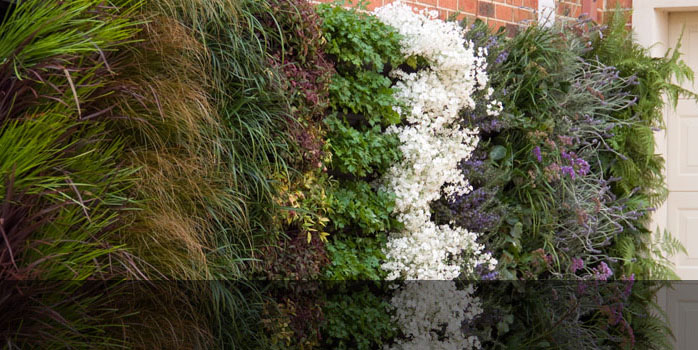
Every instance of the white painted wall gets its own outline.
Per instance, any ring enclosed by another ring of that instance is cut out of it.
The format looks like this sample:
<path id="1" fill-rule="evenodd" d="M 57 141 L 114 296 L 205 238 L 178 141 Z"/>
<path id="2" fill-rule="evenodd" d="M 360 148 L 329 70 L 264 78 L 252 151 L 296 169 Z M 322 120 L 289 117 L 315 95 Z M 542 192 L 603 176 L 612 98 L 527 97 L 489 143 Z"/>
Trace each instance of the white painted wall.
<path id="1" fill-rule="evenodd" d="M 554 24 L 555 20 L 555 0 L 538 0 L 538 20 L 541 25 L 546 27 L 550 27 Z"/>

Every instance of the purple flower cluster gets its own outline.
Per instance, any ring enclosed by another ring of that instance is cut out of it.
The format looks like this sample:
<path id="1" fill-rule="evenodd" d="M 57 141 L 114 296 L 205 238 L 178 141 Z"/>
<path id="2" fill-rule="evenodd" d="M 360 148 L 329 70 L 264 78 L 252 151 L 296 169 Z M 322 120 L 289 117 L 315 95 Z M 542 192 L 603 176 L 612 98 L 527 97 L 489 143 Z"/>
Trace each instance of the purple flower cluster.
<path id="1" fill-rule="evenodd" d="M 575 179 L 577 175 L 582 176 L 587 175 L 590 171 L 590 166 L 588 162 L 581 158 L 576 155 L 575 152 L 570 152 L 562 151 L 561 154 L 562 158 L 567 161 L 569 165 L 560 166 L 560 172 L 564 175 L 569 175 L 573 179 Z"/>
<path id="2" fill-rule="evenodd" d="M 561 166 L 560 169 L 561 174 L 564 175 L 568 175 L 573 179 L 574 179 L 576 178 L 576 174 L 573 167 L 571 166 Z"/>
<path id="3" fill-rule="evenodd" d="M 580 270 L 585 267 L 584 261 L 580 258 L 576 257 L 571 259 L 571 263 L 570 268 L 571 273 L 576 273 L 576 271 Z"/>
<path id="4" fill-rule="evenodd" d="M 488 39 L 484 47 L 485 47 L 485 49 L 489 50 L 493 47 L 497 46 L 498 44 L 498 40 L 497 36 L 493 35 L 490 35 Z"/>
<path id="5" fill-rule="evenodd" d="M 465 195 L 458 196 L 448 203 L 450 211 L 450 215 L 458 226 L 463 227 L 471 231 L 480 232 L 485 232 L 490 230 L 500 219 L 500 215 L 487 209 L 484 205 L 493 197 L 497 190 L 496 188 L 492 190 L 487 190 L 483 188 L 478 188 Z"/>
<path id="6" fill-rule="evenodd" d="M 505 126 L 503 121 L 500 118 L 488 115 L 486 111 L 486 106 L 483 104 L 479 104 L 474 110 L 464 115 L 463 122 L 463 126 L 467 128 L 476 127 L 483 133 L 487 133 L 498 132 Z"/>
<path id="7" fill-rule="evenodd" d="M 605 281 L 613 275 L 613 272 L 608 265 L 604 262 L 600 262 L 598 266 L 597 267 L 592 269 L 594 276 L 597 280 L 600 280 Z"/>

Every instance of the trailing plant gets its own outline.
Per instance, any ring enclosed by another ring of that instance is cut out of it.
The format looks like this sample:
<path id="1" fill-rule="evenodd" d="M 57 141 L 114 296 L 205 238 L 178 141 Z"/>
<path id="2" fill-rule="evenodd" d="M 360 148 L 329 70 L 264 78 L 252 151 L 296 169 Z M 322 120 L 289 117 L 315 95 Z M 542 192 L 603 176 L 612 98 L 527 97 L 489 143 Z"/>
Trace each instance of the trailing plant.
<path id="1" fill-rule="evenodd" d="M 421 57 L 430 67 L 411 74 L 397 68 L 392 74 L 398 78 L 396 95 L 405 108 L 395 108 L 405 115 L 408 125 L 388 128 L 388 133 L 399 136 L 402 160 L 390 168 L 382 181 L 384 188 L 397 192 L 395 212 L 406 228 L 390 236 L 386 250 L 387 261 L 382 267 L 390 272 L 389 279 L 453 279 L 461 274 L 461 267 L 465 267 L 466 275 L 478 261 L 491 263 L 489 253 L 480 255 L 482 247 L 476 243 L 477 234 L 446 225 L 437 226 L 432 222 L 429 204 L 442 196 L 447 197 L 467 193 L 470 189 L 468 182 L 457 169 L 458 163 L 469 158 L 477 142 L 473 131 L 461 128 L 458 122 L 459 112 L 474 105 L 471 94 L 487 88 L 486 62 L 465 41 L 462 30 L 455 24 L 437 20 L 434 13 L 421 12 L 417 14 L 409 7 L 398 3 L 380 8 L 376 15 L 384 22 L 395 26 L 403 34 L 402 51 L 406 57 Z M 499 107 L 490 104 L 489 113 L 496 114 Z M 462 259 L 467 254 L 473 254 L 472 260 Z"/>

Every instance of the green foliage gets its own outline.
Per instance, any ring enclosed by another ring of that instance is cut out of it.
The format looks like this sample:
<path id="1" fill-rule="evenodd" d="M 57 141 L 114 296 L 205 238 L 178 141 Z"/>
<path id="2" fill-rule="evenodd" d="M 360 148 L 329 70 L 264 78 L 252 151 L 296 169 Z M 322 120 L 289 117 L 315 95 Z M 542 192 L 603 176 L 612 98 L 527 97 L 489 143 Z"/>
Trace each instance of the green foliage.
<path id="1" fill-rule="evenodd" d="M 327 320 L 323 327 L 326 336 L 325 343 L 331 349 L 352 349 L 365 350 L 379 348 L 397 334 L 391 319 L 389 302 L 377 296 L 368 289 L 359 287 L 359 290 L 354 289 L 350 292 L 337 293 L 329 297 L 324 308 Z"/>
<path id="2" fill-rule="evenodd" d="M 216 99 L 219 103 L 218 110 L 227 127 L 228 136 L 221 150 L 227 161 L 228 168 L 239 181 L 232 190 L 237 191 L 246 198 L 249 222 L 249 235 L 261 243 L 273 237 L 274 228 L 269 226 L 279 211 L 272 205 L 276 190 L 270 180 L 275 173 L 285 174 L 289 171 L 282 155 L 289 147 L 288 136 L 277 132 L 286 125 L 289 111 L 288 101 L 285 95 L 276 87 L 279 78 L 278 73 L 271 71 L 268 66 L 268 54 L 265 50 L 265 37 L 279 34 L 272 28 L 263 27 L 254 14 L 264 11 L 265 4 L 252 1 L 245 1 L 240 4 L 240 20 L 231 26 L 223 22 L 205 29 L 204 33 L 210 36 L 206 42 L 212 55 L 215 80 L 217 84 Z M 229 34 L 225 36 L 214 35 L 221 29 Z"/>
<path id="3" fill-rule="evenodd" d="M 323 19 L 323 31 L 327 44 L 326 52 L 335 63 L 336 72 L 330 83 L 330 110 L 325 122 L 328 129 L 327 140 L 332 156 L 329 173 L 340 179 L 332 190 L 330 222 L 335 231 L 327 249 L 330 262 L 323 275 L 326 279 L 343 281 L 350 280 L 380 280 L 386 276 L 379 263 L 385 258 L 381 248 L 385 245 L 387 231 L 400 229 L 400 223 L 391 216 L 394 205 L 394 194 L 382 190 L 374 183 L 401 157 L 399 138 L 384 133 L 384 127 L 402 122 L 394 107 L 399 104 L 393 95 L 392 81 L 386 74 L 404 62 L 398 33 L 374 17 L 340 6 L 318 5 L 318 12 Z M 379 347 L 396 334 L 386 308 L 390 305 L 380 297 L 387 291 L 363 289 L 357 292 L 341 288 L 339 292 L 331 294 L 323 308 L 327 321 L 323 329 L 326 347 L 342 349 L 369 349 Z"/>
<path id="4" fill-rule="evenodd" d="M 399 42 L 401 38 L 397 32 L 384 24 L 375 17 L 361 14 L 355 10 L 327 4 L 317 5 L 317 11 L 323 19 L 323 32 L 328 43 L 327 53 L 334 56 L 337 66 L 337 70 L 341 73 L 362 70 L 372 71 L 380 73 L 391 67 L 397 67 L 405 60 L 401 53 Z"/>
<path id="5" fill-rule="evenodd" d="M 321 123 L 329 103 L 329 85 L 331 77 L 334 73 L 334 67 L 324 54 L 325 42 L 321 29 L 321 20 L 313 5 L 303 0 L 271 0 L 269 14 L 259 13 L 260 20 L 267 28 L 278 28 L 278 35 L 274 35 L 267 50 L 272 54 L 272 65 L 282 73 L 283 92 L 289 100 L 293 119 L 288 126 L 288 131 L 296 145 L 286 157 L 291 165 L 299 170 L 309 169 L 322 170 L 319 164 L 324 156 L 323 149 L 323 129 Z"/>
<path id="6" fill-rule="evenodd" d="M 324 277 L 331 280 L 348 281 L 372 281 L 383 280 L 387 273 L 379 267 L 381 262 L 385 257 L 382 248 L 386 242 L 386 238 L 385 234 L 379 234 L 375 237 L 349 237 L 343 236 L 335 237 L 327 246 L 328 253 L 331 262 L 326 271 Z"/>
<path id="7" fill-rule="evenodd" d="M 355 235 L 367 235 L 398 228 L 400 227 L 399 222 L 391 216 L 394 205 L 394 195 L 391 193 L 373 189 L 369 184 L 363 181 L 342 181 L 337 188 L 333 189 L 331 203 L 330 203 L 332 210 L 331 221 L 335 229 L 347 231 Z"/>
<path id="8" fill-rule="evenodd" d="M 371 16 L 364 16 L 353 10 L 319 4 L 318 11 L 323 18 L 323 32 L 328 43 L 327 52 L 336 62 L 337 75 L 332 79 L 330 87 L 331 106 L 334 110 L 347 114 L 363 116 L 365 122 L 372 126 L 396 124 L 400 121 L 400 115 L 392 108 L 398 104 L 392 95 L 391 80 L 385 75 L 392 67 L 396 67 L 403 63 L 404 59 L 400 51 L 400 37 L 398 33 Z"/>
<path id="9" fill-rule="evenodd" d="M 399 123 L 399 116 L 392 108 L 396 103 L 391 86 L 391 81 L 384 74 L 389 67 L 398 65 L 401 61 L 399 37 L 396 32 L 373 17 L 360 15 L 357 11 L 322 4 L 317 10 L 323 19 L 323 31 L 328 44 L 327 52 L 335 59 L 337 74 L 333 77 L 330 89 L 330 105 L 334 108 L 332 116 L 325 120 L 329 130 L 328 139 L 333 154 L 331 174 L 354 177 L 354 181 L 342 181 L 333 196 L 333 215 L 331 219 L 337 229 L 357 228 L 365 234 L 371 234 L 395 227 L 390 215 L 393 200 L 391 195 L 371 188 L 367 181 L 380 177 L 400 156 L 398 148 L 400 142 L 394 137 L 384 135 L 380 125 Z"/>
<path id="10" fill-rule="evenodd" d="M 250 259 L 259 257 L 263 248 L 276 242 L 281 234 L 277 219 L 281 214 L 281 208 L 275 204 L 278 193 L 278 185 L 273 179 L 280 175 L 286 177 L 292 171 L 285 156 L 291 152 L 293 146 L 289 135 L 278 131 L 287 129 L 292 116 L 289 98 L 284 92 L 281 73 L 270 66 L 271 53 L 266 50 L 282 34 L 279 28 L 266 26 L 259 18 L 270 14 L 269 3 L 247 0 L 234 2 L 220 1 L 220 5 L 233 7 L 236 11 L 211 11 L 204 5 L 193 13 L 185 13 L 188 25 L 199 34 L 210 56 L 212 88 L 212 101 L 222 122 L 217 156 L 222 159 L 221 170 L 228 173 L 234 181 L 228 189 L 239 199 L 242 222 L 225 212 L 212 212 L 217 228 L 210 262 L 219 268 L 214 278 L 219 279 L 234 278 L 241 274 L 241 266 L 234 266 L 234 262 L 247 263 Z M 234 289 L 219 288 L 214 290 L 211 299 L 212 304 L 210 313 L 216 340 L 220 347 L 257 347 L 264 337 L 252 322 L 244 321 L 248 314 L 254 316 L 258 311 L 253 307 L 240 308 L 239 304 L 246 304 L 246 299 Z"/>
<path id="11" fill-rule="evenodd" d="M 360 71 L 356 75 L 344 76 L 338 75 L 333 78 L 330 88 L 331 104 L 334 109 L 341 112 L 346 115 L 351 114 L 357 114 L 364 115 L 369 125 L 389 125 L 398 123 L 400 119 L 399 115 L 393 108 L 398 102 L 392 97 L 391 80 L 387 77 L 372 71 Z"/>
<path id="12" fill-rule="evenodd" d="M 129 204 L 124 193 L 130 185 L 132 170 L 117 167 L 116 159 L 123 150 L 123 141 L 116 139 L 108 139 L 103 136 L 106 126 L 105 122 L 91 123 L 81 121 L 72 114 L 78 114 L 72 101 L 88 101 L 104 83 L 97 75 L 99 71 L 88 62 L 83 63 L 81 55 L 95 54 L 100 48 L 92 46 L 88 51 L 75 42 L 88 40 L 82 34 L 50 33 L 63 25 L 87 26 L 93 20 L 99 29 L 90 34 L 103 38 L 105 47 L 115 46 L 109 39 L 122 40 L 134 34 L 133 24 L 124 18 L 115 21 L 113 27 L 103 18 L 89 16 L 97 2 L 81 1 L 72 3 L 70 7 L 47 8 L 34 0 L 23 3 L 1 27 L 10 37 L 0 37 L 0 42 L 15 44 L 13 34 L 29 22 L 43 29 L 42 22 L 54 22 L 49 18 L 33 17 L 37 12 L 43 15 L 59 16 L 64 10 L 69 12 L 66 22 L 47 29 L 45 37 L 31 41 L 28 32 L 2 66 L 3 84 L 8 84 L 7 99 L 19 105 L 35 107 L 30 109 L 10 108 L 3 110 L 0 138 L 2 146 L 0 176 L 4 182 L 0 187 L 6 204 L 23 205 L 10 197 L 12 193 L 41 196 L 43 201 L 30 210 L 39 212 L 56 205 L 58 216 L 52 217 L 54 224 L 36 227 L 31 239 L 40 241 L 42 235 L 52 231 L 55 235 L 47 236 L 44 244 L 62 252 L 53 257 L 65 261 L 67 266 L 58 262 L 54 269 L 43 270 L 47 278 L 82 279 L 91 277 L 100 269 L 76 252 L 73 256 L 70 248 L 61 251 L 60 245 L 66 244 L 76 247 L 82 243 L 92 241 L 93 249 L 108 242 L 100 239 L 102 230 L 114 223 L 119 208 Z M 72 93 L 55 92 L 48 96 L 61 101 L 35 106 L 44 101 L 12 89 L 17 82 L 31 73 L 46 80 L 31 80 L 28 88 L 43 92 L 51 90 L 48 85 L 56 83 Z M 47 67 L 37 72 L 27 68 L 60 59 L 73 71 L 75 82 L 63 75 L 62 80 L 48 73 Z M 95 257 L 102 256 L 111 249 L 95 249 Z M 62 43 L 67 46 L 66 52 L 55 51 Z M 95 105 L 83 105 L 83 110 L 94 111 Z M 70 271 L 71 265 L 79 270 L 92 272 L 79 273 Z M 70 243 L 71 235 L 79 235 L 74 243 Z M 33 254 L 46 248 L 42 247 L 29 253 Z M 70 259 L 84 259 L 74 263 Z M 64 40 L 56 43 L 57 36 Z M 46 210 L 49 215 L 57 211 Z M 34 260 L 24 261 L 28 265 Z M 23 101 L 29 97 L 32 102 Z"/>
<path id="13" fill-rule="evenodd" d="M 130 40 L 137 29 L 129 17 L 137 8 L 137 1 L 126 0 L 118 3 L 122 8 L 118 12 L 119 16 L 108 19 L 102 16 L 114 11 L 98 6 L 101 2 L 93 0 L 79 0 L 68 3 L 59 3 L 54 6 L 45 6 L 39 1 L 26 1 L 12 11 L 2 22 L 2 38 L 0 42 L 0 57 L 4 58 L 1 64 L 10 66 L 16 74 L 29 77 L 26 70 L 46 62 L 46 58 L 57 58 L 69 55 L 82 55 L 94 53 L 100 50 L 109 50 L 126 40 Z"/>
<path id="14" fill-rule="evenodd" d="M 337 171 L 359 177 L 368 177 L 383 173 L 401 157 L 398 147 L 399 143 L 397 136 L 383 133 L 379 127 L 375 126 L 361 130 L 351 127 L 347 122 L 333 116 L 325 119 L 325 123 L 328 127 L 328 138 L 332 141 L 330 146 L 333 155 L 332 162 L 332 168 Z"/>
<path id="15" fill-rule="evenodd" d="M 24 122 L 11 122 L 5 125 L 0 136 L 0 145 L 19 152 L 5 152 L 0 173 L 4 179 L 12 179 L 10 189 L 0 185 L 1 192 L 10 194 L 5 203 L 19 205 L 10 193 L 41 197 L 41 204 L 33 203 L 35 208 L 26 208 L 35 213 L 56 206 L 54 210 L 46 210 L 52 221 L 35 228 L 28 240 L 44 244 L 27 243 L 32 249 L 14 252 L 15 258 L 23 262 L 20 266 L 31 265 L 36 271 L 27 272 L 37 278 L 64 280 L 83 280 L 106 274 L 109 268 L 109 264 L 97 262 L 110 256 L 122 248 L 117 246 L 108 247 L 113 238 L 106 235 L 117 221 L 121 207 L 133 205 L 127 200 L 127 190 L 132 184 L 132 169 L 119 169 L 115 161 L 123 147 L 122 142 L 105 142 L 99 138 L 104 129 L 97 126 L 90 127 L 80 134 L 85 139 L 61 142 L 75 124 L 67 117 L 56 115 L 45 115 L 40 118 Z M 83 140 L 92 140 L 93 144 L 86 144 Z"/>

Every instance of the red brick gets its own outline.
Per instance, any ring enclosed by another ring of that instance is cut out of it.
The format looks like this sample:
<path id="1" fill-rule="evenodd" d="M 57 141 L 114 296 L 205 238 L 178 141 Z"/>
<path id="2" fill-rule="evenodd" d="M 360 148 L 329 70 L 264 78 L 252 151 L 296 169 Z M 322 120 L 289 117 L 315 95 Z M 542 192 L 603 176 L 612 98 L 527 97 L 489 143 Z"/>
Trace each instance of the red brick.
<path id="1" fill-rule="evenodd" d="M 619 4 L 621 8 L 632 8 L 632 0 L 607 0 L 606 9 L 615 9 L 617 4 Z"/>
<path id="2" fill-rule="evenodd" d="M 458 10 L 459 10 L 466 13 L 474 14 L 476 13 L 477 5 L 477 0 L 460 0 L 458 4 Z"/>
<path id="3" fill-rule="evenodd" d="M 441 8 L 445 9 L 456 10 L 458 6 L 458 1 L 456 0 L 438 0 L 438 6 Z"/>
<path id="4" fill-rule="evenodd" d="M 506 26 L 507 36 L 512 37 L 516 36 L 519 32 L 520 31 L 520 27 L 519 26 L 514 24 L 508 23 Z"/>
<path id="5" fill-rule="evenodd" d="M 514 13 L 514 22 L 520 22 L 533 19 L 533 13 L 531 10 L 521 9 L 523 8 L 518 8 L 513 11 Z"/>
<path id="6" fill-rule="evenodd" d="M 408 4 L 414 9 L 417 11 L 420 11 L 427 8 L 428 7 L 421 5 L 412 3 Z"/>
<path id="7" fill-rule="evenodd" d="M 369 3 L 366 8 L 368 9 L 366 10 L 372 11 L 376 8 L 381 6 L 381 1 L 377 0 L 379 1 L 374 0 Z"/>
<path id="8" fill-rule="evenodd" d="M 487 23 L 489 27 L 493 29 L 493 30 L 497 30 L 498 28 L 506 25 L 504 22 L 492 19 L 488 19 Z"/>
<path id="9" fill-rule="evenodd" d="M 460 19 L 462 22 L 463 18 L 467 24 L 471 24 L 474 23 L 477 18 L 476 16 L 472 15 L 460 15 L 464 17 L 461 19 Z"/>
<path id="10" fill-rule="evenodd" d="M 537 9 L 538 5 L 538 0 L 523 0 L 523 5 L 521 6 L 528 7 L 533 9 Z"/>
<path id="11" fill-rule="evenodd" d="M 571 16 L 572 12 L 572 11 L 569 4 L 561 3 L 560 5 L 559 3 L 557 10 L 557 14 L 561 16 Z"/>
<path id="12" fill-rule="evenodd" d="M 426 5 L 437 6 L 438 4 L 438 0 L 420 0 L 421 3 Z"/>
<path id="13" fill-rule="evenodd" d="M 495 12 L 494 11 L 494 5 L 491 3 L 480 0 L 478 3 L 478 13 L 476 13 L 480 16 L 489 17 L 494 17 Z"/>
<path id="14" fill-rule="evenodd" d="M 513 9 L 510 7 L 502 5 L 496 5 L 495 12 L 495 18 L 502 20 L 508 21 L 512 21 L 513 17 Z"/>
<path id="15" fill-rule="evenodd" d="M 588 14 L 589 18 L 592 20 L 598 21 L 600 12 L 596 9 L 600 9 L 602 6 L 602 0 L 583 0 L 582 3 L 582 11 L 583 15 L 584 13 Z"/>
<path id="16" fill-rule="evenodd" d="M 516 6 L 521 6 L 523 5 L 523 1 L 521 0 L 507 0 L 507 4 L 508 4 Z"/>

